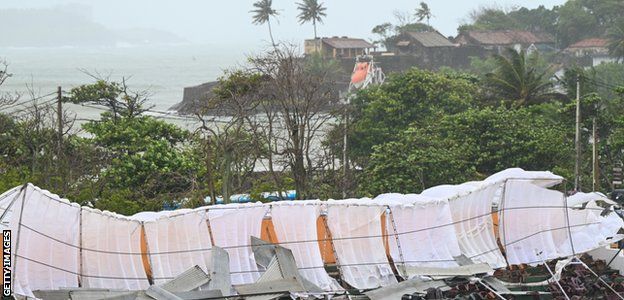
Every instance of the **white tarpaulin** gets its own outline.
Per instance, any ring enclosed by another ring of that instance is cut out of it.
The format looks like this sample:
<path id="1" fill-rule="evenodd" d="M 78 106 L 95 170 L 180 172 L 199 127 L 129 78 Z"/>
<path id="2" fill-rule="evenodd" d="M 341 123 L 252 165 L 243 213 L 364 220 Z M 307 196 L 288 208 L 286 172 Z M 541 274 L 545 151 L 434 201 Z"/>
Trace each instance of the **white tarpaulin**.
<path id="1" fill-rule="evenodd" d="M 339 201 L 329 200 L 327 204 L 327 223 L 331 232 L 337 256 L 337 260 L 344 280 L 354 287 L 360 289 L 371 289 L 397 282 L 386 256 L 381 227 L 381 216 L 386 210 L 385 206 L 376 205 L 369 199 L 352 199 Z"/>
<path id="2" fill-rule="evenodd" d="M 320 213 L 320 209 L 321 201 L 306 201 L 306 205 L 300 205 L 301 201 L 283 201 L 272 205 L 271 216 L 276 234 L 279 242 L 282 246 L 292 250 L 296 262 L 302 276 L 319 287 L 326 291 L 333 291 L 342 290 L 336 280 L 330 277 L 325 270 L 318 242 L 317 243 L 318 235 L 316 223 Z"/>
<path id="3" fill-rule="evenodd" d="M 33 297 L 32 291 L 39 289 L 58 289 L 64 287 L 78 287 L 79 257 L 79 239 L 80 207 L 46 191 L 41 190 L 29 184 L 26 189 L 18 193 L 13 193 L 14 204 L 11 208 L 13 211 L 9 219 L 9 228 L 13 235 L 12 239 L 13 261 L 13 290 L 15 294 Z M 20 218 L 22 226 L 19 226 Z"/>
<path id="4" fill-rule="evenodd" d="M 200 266 L 204 271 L 209 272 L 210 260 L 211 254 L 210 249 L 212 245 L 208 228 L 205 209 L 199 209 L 197 210 L 182 210 L 178 214 L 159 218 L 154 221 L 144 223 L 154 283 L 159 284 L 163 283 L 171 279 L 192 267 L 196 265 Z"/>
<path id="5" fill-rule="evenodd" d="M 232 284 L 247 284 L 255 282 L 259 277 L 261 273 L 258 268 L 253 255 L 250 238 L 251 236 L 260 237 L 262 221 L 268 207 L 258 204 L 229 204 L 208 210 L 208 216 L 215 245 L 224 249 L 228 252 L 230 261 L 231 280 Z"/>
<path id="6" fill-rule="evenodd" d="M 412 194 L 405 195 L 399 194 L 384 194 L 375 198 L 375 202 L 381 204 L 390 206 L 390 213 L 386 219 L 387 224 L 388 240 L 391 255 L 398 270 L 403 273 L 404 269 L 402 265 L 421 267 L 454 267 L 458 265 L 453 258 L 461 254 L 448 201 Z M 401 274 L 405 277 L 410 274 Z"/>
<path id="7" fill-rule="evenodd" d="M 585 208 L 577 208 L 567 207 L 566 198 L 563 193 L 545 188 L 535 184 L 530 181 L 509 179 L 505 187 L 505 195 L 501 208 L 500 218 L 501 222 L 500 231 L 501 242 L 506 246 L 509 264 L 530 264 L 535 265 L 547 260 L 567 256 L 592 250 L 608 243 L 610 238 L 615 236 L 624 223 L 611 209 L 609 215 L 601 216 L 603 209 L 595 205 L 595 201 L 589 202 Z M 593 198 L 580 195 L 574 198 L 589 200 Z M 579 202 L 573 198 L 573 202 Z"/>
<path id="8" fill-rule="evenodd" d="M 141 249 L 141 223 L 110 212 L 104 212 L 88 208 L 83 208 L 82 215 L 82 246 L 83 286 L 90 288 L 105 288 L 131 290 L 145 289 L 150 285 L 142 262 Z"/>
<path id="9" fill-rule="evenodd" d="M 569 207 L 573 207 L 585 204 L 591 201 L 599 201 L 604 202 L 609 205 L 618 205 L 616 202 L 608 198 L 604 194 L 597 192 L 584 193 L 582 192 L 578 192 L 573 195 L 567 197 L 568 205 Z"/>
<path id="10" fill-rule="evenodd" d="M 473 182 L 470 182 L 459 185 L 446 185 L 434 187 L 423 191 L 423 195 L 448 199 L 461 251 L 466 256 L 476 262 L 488 263 L 492 268 L 500 268 L 506 266 L 505 260 L 498 247 L 494 233 L 494 229 L 492 217 L 492 203 L 500 189 L 500 183 Z"/>

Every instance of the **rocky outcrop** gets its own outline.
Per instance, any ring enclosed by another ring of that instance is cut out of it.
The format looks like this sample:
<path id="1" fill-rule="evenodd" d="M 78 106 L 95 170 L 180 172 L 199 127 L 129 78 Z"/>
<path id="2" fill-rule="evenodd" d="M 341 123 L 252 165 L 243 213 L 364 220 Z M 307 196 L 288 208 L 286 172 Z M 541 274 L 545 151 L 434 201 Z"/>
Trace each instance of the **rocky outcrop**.
<path id="1" fill-rule="evenodd" d="M 194 114 L 200 106 L 201 101 L 205 100 L 211 97 L 212 95 L 213 88 L 218 85 L 218 81 L 213 81 L 190 87 L 184 87 L 183 100 L 173 106 L 168 110 L 173 110 L 178 112 L 179 114 L 186 115 Z"/>

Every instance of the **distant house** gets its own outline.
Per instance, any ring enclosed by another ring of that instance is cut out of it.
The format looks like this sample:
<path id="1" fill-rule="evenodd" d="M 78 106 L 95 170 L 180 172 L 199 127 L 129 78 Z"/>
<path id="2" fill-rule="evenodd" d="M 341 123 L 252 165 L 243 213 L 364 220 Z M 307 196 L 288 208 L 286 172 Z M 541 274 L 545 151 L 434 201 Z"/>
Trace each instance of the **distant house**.
<path id="1" fill-rule="evenodd" d="M 564 53 L 579 58 L 587 58 L 591 60 L 592 67 L 605 62 L 616 62 L 615 58 L 611 57 L 607 47 L 610 40 L 603 38 L 589 38 L 577 42 L 571 45 L 564 49 Z"/>
<path id="2" fill-rule="evenodd" d="M 419 66 L 423 67 L 436 68 L 440 66 L 451 66 L 455 64 L 455 53 L 456 45 L 452 43 L 445 37 L 437 31 L 431 31 L 427 32 L 404 32 L 397 37 L 397 41 L 393 48 L 396 55 L 401 56 L 407 56 L 420 60 Z"/>
<path id="3" fill-rule="evenodd" d="M 322 53 L 323 57 L 344 58 L 353 58 L 359 55 L 368 54 L 375 46 L 363 39 L 344 37 L 335 37 L 327 38 L 321 38 L 305 40 L 304 47 L 304 51 L 306 55 L 312 54 L 318 52 Z"/>
<path id="4" fill-rule="evenodd" d="M 551 51 L 555 49 L 555 38 L 550 34 L 543 32 L 535 32 L 516 30 L 482 31 L 480 30 L 469 30 L 461 33 L 455 38 L 455 42 L 462 46 L 476 46 L 481 47 L 486 50 L 492 51 L 498 53 L 502 53 L 505 48 L 513 48 L 517 50 L 528 50 Z"/>
<path id="5" fill-rule="evenodd" d="M 428 32 L 406 32 L 400 35 L 396 44 L 396 50 L 397 54 L 427 55 L 431 51 L 442 51 L 454 48 L 456 46 L 445 37 L 437 31 L 432 31 Z"/>

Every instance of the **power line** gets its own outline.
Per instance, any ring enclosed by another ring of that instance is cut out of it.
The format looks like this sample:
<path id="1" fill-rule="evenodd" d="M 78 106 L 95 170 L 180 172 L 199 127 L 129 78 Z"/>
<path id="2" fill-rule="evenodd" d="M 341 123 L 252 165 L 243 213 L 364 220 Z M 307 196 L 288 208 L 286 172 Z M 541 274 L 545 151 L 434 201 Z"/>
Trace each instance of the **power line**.
<path id="1" fill-rule="evenodd" d="M 7 110 L 12 108 L 30 103 L 32 103 L 43 98 L 54 95 L 57 93 L 55 92 L 51 93 L 46 95 L 40 96 L 23 101 L 12 104 L 7 106 L 1 107 L 0 108 L 2 108 L 2 110 Z"/>
<path id="2" fill-rule="evenodd" d="M 20 113 L 28 111 L 33 107 L 24 107 L 24 108 L 6 113 L 11 116 L 18 117 Z M 57 100 L 56 98 L 52 98 L 54 99 L 49 99 L 49 100 L 38 103 L 36 104 L 42 105 L 46 105 L 53 102 Z"/>

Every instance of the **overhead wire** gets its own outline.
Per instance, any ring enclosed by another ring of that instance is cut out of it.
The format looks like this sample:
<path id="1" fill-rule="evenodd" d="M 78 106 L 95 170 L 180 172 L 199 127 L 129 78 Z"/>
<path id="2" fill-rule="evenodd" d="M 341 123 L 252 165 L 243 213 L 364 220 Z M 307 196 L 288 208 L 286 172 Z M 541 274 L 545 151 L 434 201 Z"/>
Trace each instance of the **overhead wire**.
<path id="1" fill-rule="evenodd" d="M 54 92 L 49 94 L 35 97 L 36 98 L 31 98 L 23 101 L 19 101 L 15 103 L 5 106 L 0 107 L 3 111 L 19 106 L 25 105 L 26 104 L 33 103 L 36 101 L 46 97 L 51 96 L 56 94 L 56 92 Z"/>

